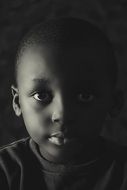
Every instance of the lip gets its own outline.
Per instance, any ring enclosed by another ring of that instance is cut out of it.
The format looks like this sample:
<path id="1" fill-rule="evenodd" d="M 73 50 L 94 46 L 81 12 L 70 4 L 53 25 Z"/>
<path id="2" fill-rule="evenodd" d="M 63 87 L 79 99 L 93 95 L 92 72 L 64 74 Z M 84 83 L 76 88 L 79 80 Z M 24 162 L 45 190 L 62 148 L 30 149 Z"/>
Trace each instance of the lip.
<path id="1" fill-rule="evenodd" d="M 53 145 L 61 146 L 65 144 L 65 137 L 63 132 L 60 131 L 52 133 L 48 139 L 50 143 L 55 144 Z"/>
<path id="2" fill-rule="evenodd" d="M 50 142 L 55 145 L 60 146 L 65 145 L 65 139 L 63 138 L 61 138 L 53 136 L 53 137 L 48 138 L 49 142 Z"/>
<path id="3" fill-rule="evenodd" d="M 63 138 L 65 137 L 65 134 L 62 132 L 55 132 L 51 134 L 50 137 Z"/>
<path id="4" fill-rule="evenodd" d="M 59 146 L 63 146 L 67 144 L 73 142 L 71 141 L 75 141 L 75 138 L 72 138 L 71 136 L 71 138 L 67 136 L 68 135 L 60 131 L 59 132 L 55 132 L 51 134 L 48 138 L 49 142 L 55 145 Z"/>

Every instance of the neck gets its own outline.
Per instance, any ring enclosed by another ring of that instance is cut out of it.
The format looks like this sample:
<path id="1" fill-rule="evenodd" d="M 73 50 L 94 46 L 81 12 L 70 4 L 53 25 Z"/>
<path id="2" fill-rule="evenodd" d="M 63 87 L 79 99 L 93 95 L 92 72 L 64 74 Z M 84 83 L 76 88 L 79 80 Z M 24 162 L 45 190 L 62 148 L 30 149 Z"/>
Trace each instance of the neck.
<path id="1" fill-rule="evenodd" d="M 91 142 L 87 143 L 87 145 L 83 146 L 75 145 L 73 151 L 71 147 L 71 152 L 69 148 L 70 147 L 66 148 L 68 149 L 60 150 L 56 153 L 53 152 L 53 154 L 50 153 L 45 150 L 44 147 L 39 147 L 39 151 L 41 155 L 42 156 L 47 160 L 54 163 L 61 164 L 79 164 L 91 161 L 95 159 L 101 154 L 103 153 L 104 149 L 104 144 L 100 137 L 97 139 Z"/>

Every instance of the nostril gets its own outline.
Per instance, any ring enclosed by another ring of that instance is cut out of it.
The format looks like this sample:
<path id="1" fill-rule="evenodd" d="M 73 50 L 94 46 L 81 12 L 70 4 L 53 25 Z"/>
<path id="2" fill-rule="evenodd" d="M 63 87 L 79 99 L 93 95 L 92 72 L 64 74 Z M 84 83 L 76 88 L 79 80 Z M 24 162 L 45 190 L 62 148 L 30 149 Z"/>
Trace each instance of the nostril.
<path id="1" fill-rule="evenodd" d="M 60 122 L 60 119 L 56 118 L 57 119 L 53 119 L 53 122 Z"/>

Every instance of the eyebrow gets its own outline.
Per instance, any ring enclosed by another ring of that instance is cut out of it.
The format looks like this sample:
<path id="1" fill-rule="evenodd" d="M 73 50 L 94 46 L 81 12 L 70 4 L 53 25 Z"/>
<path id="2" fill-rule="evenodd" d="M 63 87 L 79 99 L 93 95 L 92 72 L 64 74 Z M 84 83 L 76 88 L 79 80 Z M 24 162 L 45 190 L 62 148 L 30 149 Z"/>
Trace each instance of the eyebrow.
<path id="1" fill-rule="evenodd" d="M 33 78 L 32 81 L 35 81 L 33 82 L 38 83 L 45 84 L 45 85 L 50 83 L 50 81 L 46 78 Z"/>

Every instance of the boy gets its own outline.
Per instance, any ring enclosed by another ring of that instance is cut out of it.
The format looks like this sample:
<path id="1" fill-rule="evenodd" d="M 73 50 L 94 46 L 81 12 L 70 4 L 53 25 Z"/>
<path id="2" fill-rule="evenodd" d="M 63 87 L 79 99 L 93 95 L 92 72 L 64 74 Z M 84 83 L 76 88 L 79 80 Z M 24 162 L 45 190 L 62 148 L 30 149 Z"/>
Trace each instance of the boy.
<path id="1" fill-rule="evenodd" d="M 100 136 L 100 132 L 107 115 L 115 115 L 120 109 L 122 104 L 120 94 L 116 88 L 117 76 L 117 70 L 111 45 L 101 31 L 91 24 L 83 20 L 74 18 L 60 18 L 42 23 L 29 32 L 23 39 L 19 46 L 16 59 L 15 74 L 16 82 L 12 85 L 13 103 L 13 107 L 17 116 L 22 116 L 26 127 L 30 137 L 11 144 L 1 149 L 0 154 L 0 188 L 3 190 L 36 190 L 104 190 L 115 189 L 123 190 L 127 189 L 126 148 L 122 148 L 105 141 Z"/>

